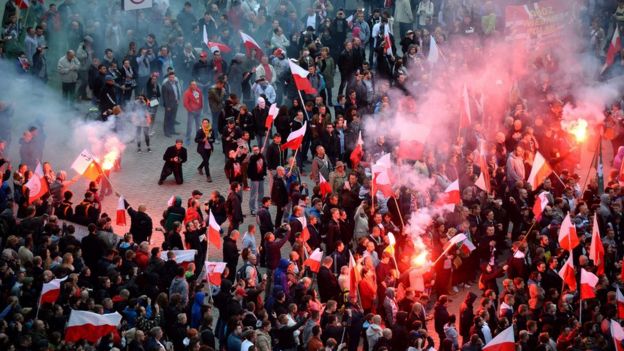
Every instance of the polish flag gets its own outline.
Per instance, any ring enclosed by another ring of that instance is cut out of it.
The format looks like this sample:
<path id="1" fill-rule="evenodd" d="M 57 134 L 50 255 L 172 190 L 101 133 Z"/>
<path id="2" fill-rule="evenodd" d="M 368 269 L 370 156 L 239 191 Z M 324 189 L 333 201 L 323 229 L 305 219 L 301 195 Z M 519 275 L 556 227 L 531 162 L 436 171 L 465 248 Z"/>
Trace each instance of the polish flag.
<path id="1" fill-rule="evenodd" d="M 560 247 L 568 251 L 572 251 L 575 247 L 579 245 L 580 241 L 577 235 L 575 226 L 571 221 L 569 212 L 564 219 L 561 225 L 558 237 Z"/>
<path id="2" fill-rule="evenodd" d="M 573 255 L 571 252 L 568 258 L 562 267 L 559 271 L 558 274 L 571 291 L 575 291 L 577 287 L 576 277 L 575 274 L 573 260 Z"/>
<path id="3" fill-rule="evenodd" d="M 116 211 L 116 224 L 125 226 L 126 224 L 126 217 L 125 200 L 123 196 L 119 196 L 118 203 Z"/>
<path id="4" fill-rule="evenodd" d="M 307 79 L 309 72 L 300 66 L 292 59 L 288 60 L 293 79 L 298 90 L 303 90 L 306 94 L 310 94 L 312 95 L 317 93 L 317 91 L 313 86 L 312 88 L 311 82 Z"/>
<path id="5" fill-rule="evenodd" d="M 208 235 L 208 239 L 210 243 L 211 243 L 218 249 L 222 248 L 221 247 L 221 236 L 220 238 L 221 228 L 220 226 L 217 222 L 214 216 L 210 210 L 209 212 Z"/>
<path id="6" fill-rule="evenodd" d="M 544 210 L 548 204 L 549 203 L 548 199 L 548 195 L 549 193 L 545 191 L 542 191 L 538 196 L 535 201 L 533 208 L 533 213 L 537 221 L 539 221 L 541 217 Z"/>
<path id="7" fill-rule="evenodd" d="M 96 343 L 102 337 L 112 333 L 116 341 L 120 340 L 118 329 L 120 325 L 122 317 L 120 313 L 100 314 L 86 311 L 72 310 L 65 331 L 65 341 L 70 342 L 76 342 L 81 340 L 85 340 L 91 343 Z"/>
<path id="8" fill-rule="evenodd" d="M 384 169 L 379 172 L 373 171 L 373 182 L 372 186 L 375 190 L 372 196 L 376 195 L 377 191 L 381 191 L 385 197 L 389 197 L 394 195 L 394 191 L 393 191 L 388 169 Z"/>
<path id="9" fill-rule="evenodd" d="M 624 319 L 624 295 L 619 288 L 620 287 L 616 287 L 616 298 L 617 304 L 618 318 L 620 319 Z"/>
<path id="10" fill-rule="evenodd" d="M 15 0 L 15 5 L 19 7 L 21 9 L 28 9 L 30 6 L 30 0 Z"/>
<path id="11" fill-rule="evenodd" d="M 460 128 L 466 128 L 471 125 L 472 117 L 472 113 L 470 103 L 470 98 L 468 92 L 467 86 L 464 82 L 462 92 L 462 102 L 461 104 L 462 108 L 460 112 Z"/>
<path id="12" fill-rule="evenodd" d="M 281 147 L 282 150 L 289 149 L 293 150 L 297 150 L 301 145 L 306 132 L 307 125 L 305 121 L 300 129 L 291 132 L 288 136 L 286 143 L 282 144 Z"/>
<path id="13" fill-rule="evenodd" d="M 599 280 L 597 276 L 592 273 L 587 271 L 583 268 L 581 268 L 580 285 L 580 296 L 582 300 L 590 299 L 596 297 L 595 292 L 595 288 Z"/>
<path id="14" fill-rule="evenodd" d="M 435 39 L 433 36 L 430 36 L 430 46 L 428 55 L 427 60 L 430 63 L 436 63 L 438 60 L 440 56 L 439 48 Z"/>
<path id="15" fill-rule="evenodd" d="M 401 131 L 397 156 L 399 158 L 409 160 L 418 160 L 422 158 L 424 150 L 424 146 L 431 129 L 427 126 L 420 124 L 407 122 L 401 124 Z"/>
<path id="16" fill-rule="evenodd" d="M 476 158 L 478 160 L 478 164 L 481 171 L 479 176 L 475 184 L 475 185 L 488 193 L 491 191 L 491 180 L 486 159 L 483 152 L 477 153 Z"/>
<path id="17" fill-rule="evenodd" d="M 231 52 L 231 48 L 227 45 L 221 43 L 208 41 L 210 40 L 209 39 L 207 33 L 206 27 L 204 24 L 203 33 L 203 41 L 206 45 L 211 51 L 213 54 L 215 51 L 219 51 L 223 53 L 227 53 Z"/>
<path id="18" fill-rule="evenodd" d="M 604 274 L 605 265 L 604 260 L 604 255 L 605 253 L 601 238 L 596 215 L 594 215 L 592 231 L 592 237 L 589 255 L 589 259 L 593 260 L 594 264 L 597 268 L 597 274 L 600 275 Z"/>
<path id="19" fill-rule="evenodd" d="M 242 32 L 240 32 L 241 37 L 243 41 L 243 43 L 247 51 L 248 56 L 252 50 L 255 52 L 255 56 L 259 61 L 264 55 L 264 53 L 262 49 L 258 43 L 250 36 Z"/>
<path id="20" fill-rule="evenodd" d="M 304 241 L 302 242 L 307 242 L 310 238 L 310 234 L 308 229 L 307 226 L 307 220 L 305 215 L 297 218 L 301 224 L 302 225 L 301 238 Z"/>
<path id="21" fill-rule="evenodd" d="M 440 194 L 439 200 L 444 204 L 451 204 L 456 205 L 460 203 L 461 199 L 459 185 L 458 180 L 453 181 L 445 190 L 443 194 Z"/>
<path id="22" fill-rule="evenodd" d="M 533 162 L 530 174 L 527 181 L 532 185 L 532 189 L 537 189 L 543 182 L 552 172 L 552 169 L 543 156 L 540 152 L 536 152 Z"/>
<path id="23" fill-rule="evenodd" d="M 624 330 L 620 324 L 616 321 L 612 319 L 610 322 L 610 332 L 614 340 L 613 339 L 616 349 L 616 351 L 624 351 L 624 346 L 622 346 L 622 342 L 624 341 Z"/>
<path id="24" fill-rule="evenodd" d="M 175 254 L 175 262 L 186 270 L 187 266 L 195 261 L 195 257 L 197 253 L 197 250 L 172 250 Z M 168 251 L 161 251 L 160 258 L 164 261 L 168 261 Z"/>
<path id="25" fill-rule="evenodd" d="M 358 139 L 356 145 L 354 149 L 351 153 L 350 157 L 352 169 L 356 169 L 360 163 L 363 157 L 363 141 L 361 131 L 359 131 Z"/>
<path id="26" fill-rule="evenodd" d="M 607 68 L 613 64 L 618 53 L 622 50 L 622 46 L 621 39 L 619 31 L 619 26 L 616 24 L 615 30 L 612 37 L 606 56 L 605 64 L 602 69 L 603 73 L 606 68 Z"/>
<path id="27" fill-rule="evenodd" d="M 319 186 L 322 197 L 323 198 L 325 198 L 327 194 L 333 193 L 332 192 L 332 188 L 331 186 L 323 176 L 323 175 L 319 173 Z"/>
<path id="28" fill-rule="evenodd" d="M 40 299 L 40 304 L 49 303 L 53 304 L 57 301 L 60 294 L 60 289 L 62 282 L 66 280 L 67 276 L 60 279 L 54 279 L 47 283 L 43 283 Z"/>
<path id="29" fill-rule="evenodd" d="M 221 286 L 222 274 L 227 264 L 223 262 L 212 262 L 206 261 L 204 264 L 206 275 L 206 279 L 211 284 L 215 286 Z"/>
<path id="30" fill-rule="evenodd" d="M 515 351 L 516 347 L 515 346 L 514 329 L 513 325 L 499 333 L 496 337 L 494 337 L 487 345 L 483 346 L 482 351 Z"/>
<path id="31" fill-rule="evenodd" d="M 349 253 L 349 294 L 352 298 L 357 299 L 358 286 L 361 279 L 360 272 L 356 262 L 350 250 Z"/>
<path id="32" fill-rule="evenodd" d="M 385 32 L 384 37 L 384 47 L 386 55 L 391 56 L 393 56 L 392 47 L 392 42 L 390 36 L 388 32 Z"/>
<path id="33" fill-rule="evenodd" d="M 466 238 L 461 244 L 460 249 L 465 255 L 469 255 L 470 253 L 476 249 L 476 248 L 473 242 L 468 238 Z"/>
<path id="34" fill-rule="evenodd" d="M 318 273 L 320 269 L 321 262 L 323 255 L 323 254 L 320 248 L 316 248 L 304 262 L 303 264 L 304 268 L 305 266 L 309 267 L 312 272 Z"/>
<path id="35" fill-rule="evenodd" d="M 100 166 L 95 158 L 91 153 L 84 149 L 78 156 L 72 164 L 71 168 L 75 170 L 76 172 L 93 181 L 97 180 L 103 173 Z"/>
<path id="36" fill-rule="evenodd" d="M 274 120 L 278 114 L 279 110 L 279 109 L 276 103 L 273 103 L 270 107 L 268 113 L 268 115 L 265 122 L 265 127 L 267 131 L 271 131 Z"/>
<path id="37" fill-rule="evenodd" d="M 29 191 L 29 203 L 31 203 L 45 195 L 49 191 L 47 182 L 44 176 L 41 164 L 38 163 L 36 168 L 31 177 L 25 185 L 25 186 Z"/>

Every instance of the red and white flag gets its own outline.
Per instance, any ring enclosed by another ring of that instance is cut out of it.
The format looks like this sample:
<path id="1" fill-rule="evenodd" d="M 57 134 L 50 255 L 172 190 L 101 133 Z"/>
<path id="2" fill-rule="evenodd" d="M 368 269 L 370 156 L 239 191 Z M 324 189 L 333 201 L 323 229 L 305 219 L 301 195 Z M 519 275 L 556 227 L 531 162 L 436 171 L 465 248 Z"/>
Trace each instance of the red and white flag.
<path id="1" fill-rule="evenodd" d="M 222 262 L 212 262 L 206 261 L 204 264 L 206 275 L 206 279 L 211 284 L 215 286 L 221 286 L 222 278 L 222 274 L 226 267 L 226 263 Z"/>
<path id="2" fill-rule="evenodd" d="M 28 9 L 31 5 L 30 0 L 15 0 L 15 5 L 17 6 L 21 9 Z"/>
<path id="3" fill-rule="evenodd" d="M 482 351 L 516 351 L 514 333 L 514 329 L 513 325 L 512 325 L 500 333 L 495 337 L 487 344 L 483 347 Z"/>
<path id="4" fill-rule="evenodd" d="M 462 99 L 460 115 L 460 128 L 466 128 L 470 126 L 472 121 L 472 114 L 470 101 L 470 97 L 468 93 L 467 85 L 464 82 L 462 92 Z"/>
<path id="5" fill-rule="evenodd" d="M 574 267 L 573 260 L 573 256 L 572 251 L 568 258 L 565 262 L 561 269 L 559 270 L 558 274 L 571 291 L 576 291 L 577 285 Z"/>
<path id="6" fill-rule="evenodd" d="M 305 121 L 300 129 L 298 129 L 291 132 L 288 136 L 286 143 L 282 144 L 281 147 L 282 150 L 289 149 L 293 150 L 297 150 L 301 145 L 306 132 L 307 127 L 307 123 Z"/>
<path id="7" fill-rule="evenodd" d="M 331 194 L 332 192 L 332 188 L 330 184 L 327 181 L 322 174 L 319 173 L 319 186 L 321 195 L 323 199 L 325 198 L 327 194 Z"/>
<path id="8" fill-rule="evenodd" d="M 391 37 L 390 36 L 388 32 L 385 32 L 384 35 L 384 44 L 385 54 L 389 56 L 393 56 L 392 45 Z"/>
<path id="9" fill-rule="evenodd" d="M 125 200 L 123 196 L 119 196 L 116 212 L 116 224 L 125 226 L 126 224 L 126 217 Z"/>
<path id="10" fill-rule="evenodd" d="M 350 250 L 349 253 L 349 295 L 353 298 L 357 298 L 358 286 L 361 279 L 360 272 L 359 268 Z"/>
<path id="11" fill-rule="evenodd" d="M 616 23 L 616 26 L 608 48 L 606 55 L 605 63 L 602 69 L 602 73 L 610 66 L 614 63 L 616 57 L 622 49 L 622 44 L 619 29 L 619 27 Z"/>
<path id="12" fill-rule="evenodd" d="M 187 266 L 195 261 L 195 257 L 197 253 L 197 250 L 169 250 L 175 253 L 175 262 L 186 270 Z M 164 261 L 168 260 L 168 251 L 161 251 L 160 258 Z"/>
<path id="13" fill-rule="evenodd" d="M 73 169 L 79 174 L 93 181 L 97 180 L 103 173 L 101 168 L 94 156 L 89 152 L 87 150 L 83 150 L 78 156 L 72 164 L 71 167 Z"/>
<path id="14" fill-rule="evenodd" d="M 221 249 L 221 239 L 220 235 L 221 231 L 221 226 L 219 225 L 211 211 L 209 211 L 208 232 L 208 238 L 209 242 L 213 244 L 217 249 Z"/>
<path id="15" fill-rule="evenodd" d="M 398 150 L 397 153 L 397 158 L 409 160 L 420 160 L 423 156 L 425 142 L 426 142 L 431 130 L 428 126 L 420 124 L 407 122 L 401 124 L 401 131 Z"/>
<path id="16" fill-rule="evenodd" d="M 304 268 L 305 266 L 309 267 L 312 272 L 318 273 L 320 269 L 323 254 L 320 248 L 316 248 L 304 262 L 303 264 Z"/>
<path id="17" fill-rule="evenodd" d="M 384 196 L 387 197 L 394 195 L 394 191 L 392 187 L 392 183 L 390 179 L 389 170 L 387 169 L 383 169 L 378 172 L 373 170 L 372 187 L 375 191 L 372 195 L 376 195 L 378 191 L 381 191 Z"/>
<path id="18" fill-rule="evenodd" d="M 595 292 L 595 288 L 599 280 L 597 276 L 592 273 L 587 271 L 583 268 L 581 268 L 580 281 L 580 296 L 582 300 L 590 299 L 596 297 Z"/>
<path id="19" fill-rule="evenodd" d="M 478 187 L 490 194 L 491 188 L 491 179 L 485 155 L 482 149 L 481 152 L 476 152 L 475 158 L 476 158 L 478 164 L 480 169 L 480 173 L 475 184 Z"/>
<path id="20" fill-rule="evenodd" d="M 40 299 L 40 304 L 49 303 L 53 304 L 57 301 L 60 294 L 62 282 L 66 280 L 67 276 L 60 279 L 54 279 L 47 283 L 43 283 Z"/>
<path id="21" fill-rule="evenodd" d="M 206 27 L 204 24 L 203 31 L 203 41 L 208 48 L 214 55 L 214 52 L 219 51 L 223 53 L 227 53 L 231 52 L 231 48 L 228 45 L 216 42 L 210 42 L 207 33 Z"/>
<path id="22" fill-rule="evenodd" d="M 250 36 L 242 32 L 240 32 L 241 37 L 244 45 L 246 49 L 248 56 L 252 50 L 253 50 L 257 59 L 260 60 L 264 54 L 263 50 L 262 49 L 258 43 Z"/>
<path id="23" fill-rule="evenodd" d="M 72 310 L 65 331 L 65 341 L 70 342 L 76 342 L 81 340 L 85 340 L 91 343 L 96 343 L 102 337 L 112 333 L 115 340 L 119 341 L 119 335 L 118 328 L 121 322 L 122 316 L 118 312 L 107 314 L 99 314 L 91 312 L 78 310 Z"/>
<path id="24" fill-rule="evenodd" d="M 307 219 L 305 215 L 305 214 L 302 216 L 297 218 L 301 224 L 302 226 L 301 235 L 301 239 L 304 241 L 302 242 L 307 242 L 310 238 L 310 234 L 308 229 L 307 226 Z"/>
<path id="25" fill-rule="evenodd" d="M 442 205 L 451 205 L 449 204 L 456 205 L 461 202 L 461 198 L 458 180 L 456 180 L 447 187 L 443 193 L 439 195 L 439 200 Z"/>
<path id="26" fill-rule="evenodd" d="M 560 247 L 568 251 L 572 251 L 572 250 L 581 243 L 577 235 L 575 226 L 571 221 L 570 214 L 568 213 L 561 224 L 560 230 L 558 235 L 558 239 Z"/>
<path id="27" fill-rule="evenodd" d="M 616 286 L 616 298 L 617 304 L 618 318 L 620 319 L 624 319 L 624 296 L 618 286 L 617 288 Z"/>
<path id="28" fill-rule="evenodd" d="M 552 169 L 546 160 L 540 152 L 536 152 L 533 162 L 530 174 L 527 181 L 532 185 L 532 189 L 537 189 L 552 172 Z"/>
<path id="29" fill-rule="evenodd" d="M 549 193 L 545 191 L 542 191 L 535 200 L 535 202 L 533 208 L 533 214 L 538 222 L 541 218 L 542 214 L 549 202 L 548 199 L 548 195 Z"/>
<path id="30" fill-rule="evenodd" d="M 307 77 L 308 77 L 309 72 L 297 64 L 295 60 L 289 59 L 288 63 L 292 74 L 293 79 L 298 90 L 303 90 L 306 94 L 310 94 L 312 95 L 317 93 L 317 91 L 311 84 Z"/>
<path id="31" fill-rule="evenodd" d="M 614 343 L 615 345 L 616 351 L 624 351 L 624 345 L 623 347 L 622 343 L 624 340 L 624 330 L 620 324 L 616 321 L 613 319 L 611 319 L 610 324 L 610 332 L 613 338 Z"/>
<path id="32" fill-rule="evenodd" d="M 594 264 L 597 268 L 596 274 L 600 275 L 604 274 L 605 266 L 604 257 L 605 251 L 602 242 L 598 225 L 597 219 L 597 215 L 594 215 L 592 231 L 592 237 L 589 255 L 589 259 L 593 260 Z"/>
<path id="33" fill-rule="evenodd" d="M 472 241 L 468 238 L 466 238 L 461 244 L 460 249 L 465 255 L 469 255 L 470 253 L 476 249 L 476 247 Z"/>
<path id="34" fill-rule="evenodd" d="M 39 162 L 36 168 L 31 177 L 25 185 L 25 186 L 29 191 L 29 203 L 31 203 L 45 195 L 49 191 L 47 182 L 44 176 L 41 164 Z"/>
<path id="35" fill-rule="evenodd" d="M 278 114 L 279 110 L 279 109 L 276 103 L 273 103 L 270 107 L 268 113 L 268 115 L 265 122 L 265 127 L 267 131 L 271 131 L 274 120 Z"/>
<path id="36" fill-rule="evenodd" d="M 361 131 L 359 131 L 358 139 L 356 145 L 354 149 L 351 153 L 350 157 L 352 169 L 357 169 L 363 157 L 363 141 Z"/>

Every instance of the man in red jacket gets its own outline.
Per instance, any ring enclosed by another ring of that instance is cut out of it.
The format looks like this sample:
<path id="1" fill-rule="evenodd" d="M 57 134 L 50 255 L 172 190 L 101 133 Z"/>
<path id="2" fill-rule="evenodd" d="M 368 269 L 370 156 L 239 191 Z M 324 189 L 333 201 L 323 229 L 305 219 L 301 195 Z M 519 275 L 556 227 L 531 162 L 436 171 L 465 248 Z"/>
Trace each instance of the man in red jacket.
<path id="1" fill-rule="evenodd" d="M 191 136 L 194 135 L 193 122 L 195 126 L 195 131 L 200 128 L 200 117 L 203 106 L 203 99 L 201 90 L 198 87 L 196 81 L 191 81 L 188 88 L 183 95 L 183 104 L 188 113 L 187 125 L 185 141 L 187 145 L 191 143 Z"/>

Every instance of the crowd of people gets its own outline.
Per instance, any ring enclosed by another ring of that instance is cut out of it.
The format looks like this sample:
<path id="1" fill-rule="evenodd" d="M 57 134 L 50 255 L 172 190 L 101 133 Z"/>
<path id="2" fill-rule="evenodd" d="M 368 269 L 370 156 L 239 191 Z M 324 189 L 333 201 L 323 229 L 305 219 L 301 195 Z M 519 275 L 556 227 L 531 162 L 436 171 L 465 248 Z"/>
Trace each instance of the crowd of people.
<path id="1" fill-rule="evenodd" d="M 68 190 L 77 180 L 45 161 L 40 176 L 35 170 L 44 157 L 42 121 L 38 121 L 19 139 L 19 164 L 9 157 L 15 108 L 7 101 L 0 102 L 0 317 L 0 348 L 8 350 L 253 350 L 478 351 L 512 325 L 516 350 L 609 350 L 624 347 L 609 326 L 624 318 L 616 290 L 623 279 L 624 235 L 620 170 L 624 160 L 623 93 L 604 107 L 603 133 L 589 136 L 611 142 L 615 155 L 609 175 L 578 168 L 581 143 L 561 125 L 565 106 L 576 102 L 561 83 L 567 69 L 556 52 L 540 51 L 525 62 L 531 68 L 505 93 L 495 92 L 496 103 L 472 109 L 472 119 L 446 140 L 430 138 L 416 158 L 406 158 L 401 151 L 401 125 L 382 130 L 366 126 L 392 126 L 396 114 L 415 119 L 421 97 L 437 89 L 454 89 L 444 82 L 459 72 L 486 66 L 504 39 L 504 6 L 523 1 L 444 1 L 276 0 L 190 1 L 180 4 L 154 0 L 154 8 L 126 13 L 104 1 L 29 2 L 9 0 L 4 8 L 1 57 L 46 85 L 56 81 L 69 108 L 79 108 L 82 99 L 98 107 L 98 120 L 117 120 L 129 115 L 136 132 L 137 151 L 151 152 L 150 137 L 175 138 L 175 144 L 165 150 L 159 186 L 172 174 L 180 185 L 191 144 L 203 161 L 194 167 L 210 183 L 215 172 L 224 172 L 229 185 L 227 195 L 211 188 L 206 200 L 201 190 L 194 190 L 186 202 L 176 196 L 165 206 L 162 218 L 150 218 L 145 205 L 122 202 L 130 220 L 129 233 L 115 235 L 112 216 L 102 211 L 102 192 L 107 180 L 93 181 L 83 195 Z M 624 31 L 624 1 L 590 1 L 572 19 L 574 29 L 582 28 L 583 50 L 602 61 L 615 30 Z M 66 325 L 73 310 L 123 316 L 115 330 L 95 340 L 66 341 Z M 584 299 L 559 273 L 570 256 L 574 262 L 576 282 L 583 269 L 599 276 L 594 298 Z M 539 154 L 554 171 L 534 188 L 527 179 Z M 216 274 L 205 267 L 209 245 L 221 248 L 225 268 Z M 573 248 L 562 247 L 558 239 L 568 217 L 580 240 Z M 299 91 L 290 69 L 290 58 L 306 71 L 311 90 Z M 451 210 L 442 210 L 447 188 L 456 181 L 461 195 Z M 41 289 L 61 278 L 59 296 L 42 304 Z M 390 192 L 378 187 L 377 167 L 381 161 L 392 179 Z M 35 199 L 28 181 L 39 175 L 50 191 Z M 306 130 L 297 151 L 283 147 L 291 132 Z M 214 169 L 209 160 L 218 147 L 223 154 L 224 170 Z M 597 258 L 589 252 L 595 235 L 599 235 L 605 251 Z M 162 230 L 165 239 L 160 247 L 150 244 L 155 230 Z M 438 128 L 456 130 L 461 116 L 454 121 L 439 121 Z M 243 44 L 239 31 L 253 36 L 259 47 Z M 175 131 L 184 110 L 187 116 L 185 135 Z M 181 263 L 182 250 L 195 250 L 194 258 Z M 46 56 L 58 54 L 56 67 L 47 67 Z M 216 241 L 211 231 L 214 224 L 224 228 Z M 624 62 L 616 56 L 613 71 Z M 459 298 L 460 309 L 450 307 Z"/>

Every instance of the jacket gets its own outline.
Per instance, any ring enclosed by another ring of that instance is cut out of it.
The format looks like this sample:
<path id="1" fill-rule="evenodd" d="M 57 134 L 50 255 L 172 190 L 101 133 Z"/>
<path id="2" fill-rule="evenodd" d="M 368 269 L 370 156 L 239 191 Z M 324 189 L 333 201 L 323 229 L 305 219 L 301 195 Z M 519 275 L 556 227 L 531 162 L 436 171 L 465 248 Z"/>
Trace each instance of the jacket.
<path id="1" fill-rule="evenodd" d="M 266 154 L 267 168 L 270 170 L 276 170 L 278 166 L 282 166 L 284 162 L 284 154 L 279 144 L 272 143 L 267 147 Z"/>
<path id="2" fill-rule="evenodd" d="M 200 112 L 203 107 L 203 98 L 202 93 L 200 89 L 193 89 L 189 87 L 183 94 L 183 104 L 185 109 L 189 112 Z"/>
<path id="3" fill-rule="evenodd" d="M 329 300 L 337 300 L 340 293 L 340 288 L 337 279 L 331 271 L 326 266 L 321 266 L 319 271 L 317 280 L 319 291 L 320 299 L 323 304 Z"/>
<path id="4" fill-rule="evenodd" d="M 68 60 L 66 54 L 59 59 L 57 66 L 57 69 L 59 73 L 60 78 L 63 83 L 75 83 L 78 79 L 78 71 L 81 65 L 79 60 L 75 57 L 71 60 L 72 61 Z"/>
<path id="5" fill-rule="evenodd" d="M 409 0 L 397 0 L 396 2 L 394 18 L 398 23 L 413 23 L 414 21 L 411 6 Z"/>
<path id="6" fill-rule="evenodd" d="M 241 223 L 243 220 L 243 216 L 241 206 L 241 200 L 238 194 L 234 192 L 230 192 L 226 201 L 226 212 L 228 217 L 231 221 Z"/>
<path id="7" fill-rule="evenodd" d="M 197 144 L 197 151 L 200 155 L 201 154 L 206 151 L 210 151 L 214 150 L 214 140 L 215 142 L 214 134 L 214 130 L 210 129 L 210 134 L 206 141 L 206 135 L 203 129 L 201 127 L 197 132 L 194 140 Z M 206 144 L 208 144 L 209 148 L 206 147 Z"/>
<path id="8" fill-rule="evenodd" d="M 130 233 L 132 233 L 134 241 L 138 243 L 149 240 L 152 234 L 153 227 L 152 220 L 150 216 L 144 212 L 140 212 L 135 210 L 126 202 L 126 208 L 129 215 L 131 219 Z"/>
<path id="9" fill-rule="evenodd" d="M 249 162 L 247 170 L 247 175 L 250 180 L 255 181 L 263 181 L 267 173 L 267 163 L 262 154 L 257 154 L 259 155 L 252 154 L 249 159 Z"/>
<path id="10" fill-rule="evenodd" d="M 167 81 L 166 83 L 162 85 L 161 89 L 163 106 L 166 108 L 176 108 L 180 101 L 181 96 L 176 96 L 175 87 L 176 83 L 172 83 L 171 81 Z M 178 90 L 180 93 L 182 91 Z"/>
<path id="11" fill-rule="evenodd" d="M 275 175 L 272 189 L 271 190 L 271 199 L 274 205 L 279 207 L 283 207 L 287 205 L 289 201 L 288 194 L 286 187 L 285 179 L 279 177 Z"/>
<path id="12" fill-rule="evenodd" d="M 239 257 L 239 253 L 236 241 L 232 240 L 230 236 L 226 236 L 223 240 L 223 259 L 233 276 L 236 272 L 236 268 Z"/>

